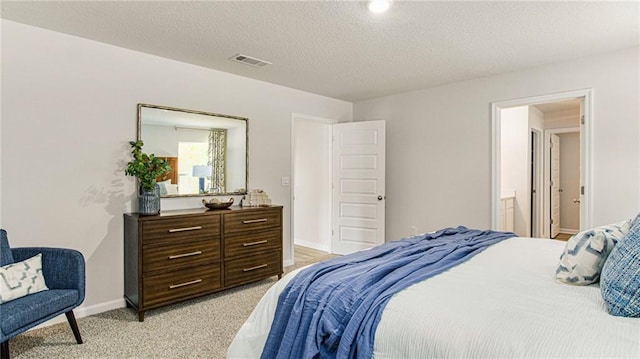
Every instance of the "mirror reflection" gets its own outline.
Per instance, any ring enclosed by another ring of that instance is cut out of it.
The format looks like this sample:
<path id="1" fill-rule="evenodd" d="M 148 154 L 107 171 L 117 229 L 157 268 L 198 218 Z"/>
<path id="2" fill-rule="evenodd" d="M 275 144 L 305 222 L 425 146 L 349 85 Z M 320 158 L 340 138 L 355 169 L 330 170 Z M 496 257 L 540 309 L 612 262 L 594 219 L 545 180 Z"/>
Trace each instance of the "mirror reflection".
<path id="1" fill-rule="evenodd" d="M 239 117 L 152 105 L 138 104 L 138 138 L 144 142 L 144 152 L 155 155 L 166 160 L 173 170 L 158 180 L 161 197 L 171 197 L 228 194 L 245 194 L 247 186 L 247 133 L 248 119 Z"/>

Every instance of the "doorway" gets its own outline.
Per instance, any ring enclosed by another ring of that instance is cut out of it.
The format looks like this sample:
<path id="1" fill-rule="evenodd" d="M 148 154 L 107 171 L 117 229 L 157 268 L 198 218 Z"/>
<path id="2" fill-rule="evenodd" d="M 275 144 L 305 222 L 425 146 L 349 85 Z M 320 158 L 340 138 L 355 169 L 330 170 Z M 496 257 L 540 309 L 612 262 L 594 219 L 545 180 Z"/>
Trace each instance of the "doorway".
<path id="1" fill-rule="evenodd" d="M 331 174 L 332 147 L 331 138 L 333 120 L 295 114 L 292 117 L 292 230 L 293 244 L 327 252 L 331 252 L 331 207 L 332 203 Z"/>
<path id="2" fill-rule="evenodd" d="M 338 254 L 346 254 L 384 243 L 385 205 L 385 122 L 381 120 L 338 123 L 336 121 L 298 114 L 292 114 L 292 134 L 291 245 L 291 259 L 295 254 L 293 248 L 298 245 Z"/>
<path id="3" fill-rule="evenodd" d="M 560 239 L 566 239 L 580 230 L 580 205 L 581 201 L 580 168 L 580 149 L 581 135 L 579 127 L 568 127 L 564 128 L 550 129 L 545 130 L 545 156 L 549 166 L 545 168 L 544 177 L 548 179 L 550 192 L 543 216 L 550 218 L 549 227 L 549 238 Z"/>
<path id="4" fill-rule="evenodd" d="M 549 166 L 551 157 L 548 151 L 548 136 L 551 131 L 562 133 L 574 133 L 573 143 L 577 145 L 578 160 L 573 160 L 579 179 L 574 187 L 578 195 L 564 193 L 565 189 L 561 184 L 556 189 L 561 197 L 568 197 L 572 205 L 578 209 L 578 223 L 566 226 L 578 228 L 566 228 L 561 224 L 557 225 L 559 231 L 576 231 L 591 226 L 590 190 L 591 146 L 590 128 L 591 108 L 591 89 L 554 94 L 492 103 L 492 229 L 499 229 L 504 221 L 504 193 L 512 193 L 514 197 L 514 229 L 519 236 L 551 238 L 551 207 L 553 190 L 551 186 L 550 177 L 551 170 Z M 526 118 L 517 124 L 511 121 L 514 115 Z M 516 159 L 505 161 L 505 157 L 516 155 Z M 520 180 L 514 181 L 509 175 L 519 176 Z M 573 122 L 567 122 L 571 112 Z M 514 132 L 516 137 L 520 136 L 520 140 L 514 138 Z"/>

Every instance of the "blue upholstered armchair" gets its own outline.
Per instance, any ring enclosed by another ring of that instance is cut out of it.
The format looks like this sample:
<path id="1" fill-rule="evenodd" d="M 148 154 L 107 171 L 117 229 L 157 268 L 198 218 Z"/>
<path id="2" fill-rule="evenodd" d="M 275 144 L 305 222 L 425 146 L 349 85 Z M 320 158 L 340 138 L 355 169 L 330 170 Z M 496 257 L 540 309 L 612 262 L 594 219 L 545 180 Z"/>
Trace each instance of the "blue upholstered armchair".
<path id="1" fill-rule="evenodd" d="M 24 248 L 10 248 L 6 232 L 3 228 L 0 232 L 0 266 L 16 263 L 42 253 L 42 272 L 48 289 L 0 304 L 0 331 L 1 359 L 9 359 L 9 340 L 29 329 L 61 314 L 65 314 L 78 344 L 82 344 L 81 336 L 72 310 L 83 302 L 85 295 L 85 264 L 83 255 L 76 250 L 56 248 L 40 248 L 36 247 Z"/>

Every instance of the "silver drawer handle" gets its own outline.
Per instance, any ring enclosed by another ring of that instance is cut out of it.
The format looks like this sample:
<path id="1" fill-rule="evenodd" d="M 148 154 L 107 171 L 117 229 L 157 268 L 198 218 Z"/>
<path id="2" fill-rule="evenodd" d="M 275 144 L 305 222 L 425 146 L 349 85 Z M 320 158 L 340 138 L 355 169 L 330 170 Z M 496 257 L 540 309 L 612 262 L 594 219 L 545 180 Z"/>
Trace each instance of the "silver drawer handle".
<path id="1" fill-rule="evenodd" d="M 172 255 L 167 258 L 169 259 L 174 259 L 186 257 L 198 255 L 202 254 L 202 251 L 195 251 L 193 252 L 176 255 Z"/>
<path id="2" fill-rule="evenodd" d="M 267 220 L 267 218 L 261 218 L 263 219 L 250 220 L 246 220 L 241 223 L 245 224 L 258 223 L 262 222 L 266 222 Z"/>
<path id="3" fill-rule="evenodd" d="M 266 240 L 263 240 L 254 242 L 247 243 L 243 243 L 243 247 L 253 246 L 256 245 L 263 244 L 269 242 Z"/>
<path id="4" fill-rule="evenodd" d="M 193 280 L 191 281 L 178 284 L 172 285 L 169 286 L 169 289 L 173 289 L 178 288 L 189 285 L 196 284 L 202 282 L 202 279 L 196 279 L 198 280 Z"/>
<path id="5" fill-rule="evenodd" d="M 192 227 L 188 227 L 172 229 L 169 230 L 169 233 L 181 232 L 185 231 L 198 230 L 202 229 L 202 226 L 196 226 Z"/>
<path id="6" fill-rule="evenodd" d="M 262 268 L 267 267 L 267 264 L 264 264 L 260 265 L 248 268 L 243 269 L 243 272 L 247 272 L 255 270 Z"/>

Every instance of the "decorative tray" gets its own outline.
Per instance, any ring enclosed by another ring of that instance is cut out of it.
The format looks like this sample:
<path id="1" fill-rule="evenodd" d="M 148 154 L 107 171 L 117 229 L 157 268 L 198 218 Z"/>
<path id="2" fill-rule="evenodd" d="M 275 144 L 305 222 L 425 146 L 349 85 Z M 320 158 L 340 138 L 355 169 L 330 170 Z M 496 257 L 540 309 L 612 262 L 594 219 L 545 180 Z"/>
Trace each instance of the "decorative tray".
<path id="1" fill-rule="evenodd" d="M 230 199 L 226 202 L 222 202 L 217 199 L 218 198 L 214 198 L 209 201 L 204 200 L 203 198 L 202 202 L 204 206 L 210 209 L 225 209 L 229 207 L 233 204 L 234 200 L 233 198 L 228 198 Z"/>

